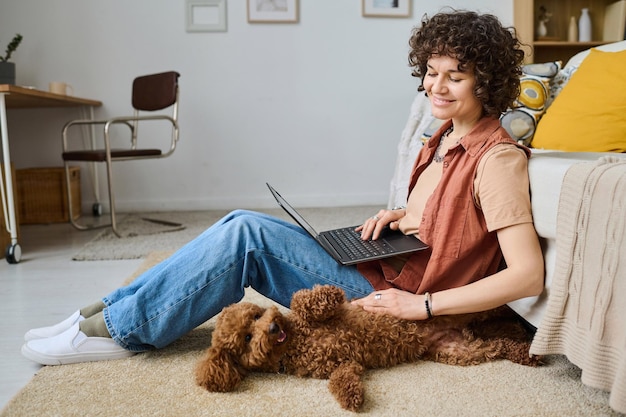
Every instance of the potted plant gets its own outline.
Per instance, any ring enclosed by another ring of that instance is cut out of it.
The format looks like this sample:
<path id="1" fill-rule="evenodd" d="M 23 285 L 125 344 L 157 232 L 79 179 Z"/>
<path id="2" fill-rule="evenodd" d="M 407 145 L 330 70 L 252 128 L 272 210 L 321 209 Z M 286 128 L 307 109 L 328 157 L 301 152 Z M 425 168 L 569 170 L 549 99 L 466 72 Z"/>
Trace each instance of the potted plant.
<path id="1" fill-rule="evenodd" d="M 16 34 L 12 40 L 8 45 L 4 56 L 0 56 L 0 84 L 15 84 L 15 64 L 12 62 L 8 62 L 12 54 L 18 47 L 22 40 L 22 35 Z"/>

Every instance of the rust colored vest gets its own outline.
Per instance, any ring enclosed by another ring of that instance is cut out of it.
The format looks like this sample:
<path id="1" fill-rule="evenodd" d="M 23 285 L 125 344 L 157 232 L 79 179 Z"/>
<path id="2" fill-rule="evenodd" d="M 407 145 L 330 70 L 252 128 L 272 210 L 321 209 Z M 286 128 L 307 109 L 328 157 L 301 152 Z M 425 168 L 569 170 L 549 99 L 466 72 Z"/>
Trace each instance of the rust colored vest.
<path id="1" fill-rule="evenodd" d="M 449 150 L 443 161 L 443 172 L 440 182 L 426 203 L 419 228 L 420 239 L 431 247 L 427 250 L 417 252 L 410 256 L 400 273 L 383 260 L 364 263 L 357 266 L 359 272 L 367 278 L 375 289 L 396 288 L 415 293 L 434 292 L 465 285 L 496 272 L 502 259 L 496 232 L 488 232 L 482 210 L 475 205 L 473 185 L 477 168 L 482 156 L 491 148 L 502 143 L 516 144 L 501 126 L 498 119 L 484 116 L 460 142 Z M 449 120 L 437 131 L 419 153 L 415 162 L 409 185 L 409 194 L 414 187 L 419 176 L 432 160 L 442 134 L 452 124 Z M 518 144 L 529 156 L 531 151 Z"/>

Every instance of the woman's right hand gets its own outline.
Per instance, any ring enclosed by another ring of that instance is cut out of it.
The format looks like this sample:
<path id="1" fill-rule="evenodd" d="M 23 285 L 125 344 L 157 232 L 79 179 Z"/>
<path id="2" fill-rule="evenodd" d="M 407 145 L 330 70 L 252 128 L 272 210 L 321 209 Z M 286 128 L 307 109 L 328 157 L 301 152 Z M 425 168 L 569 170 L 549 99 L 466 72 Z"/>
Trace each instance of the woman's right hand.
<path id="1" fill-rule="evenodd" d="M 377 214 L 369 218 L 360 226 L 355 229 L 356 231 L 361 233 L 361 238 L 364 240 L 375 240 L 379 238 L 385 227 L 389 227 L 392 230 L 397 230 L 399 226 L 398 222 L 406 213 L 405 209 L 401 209 L 391 210 L 381 209 Z"/>

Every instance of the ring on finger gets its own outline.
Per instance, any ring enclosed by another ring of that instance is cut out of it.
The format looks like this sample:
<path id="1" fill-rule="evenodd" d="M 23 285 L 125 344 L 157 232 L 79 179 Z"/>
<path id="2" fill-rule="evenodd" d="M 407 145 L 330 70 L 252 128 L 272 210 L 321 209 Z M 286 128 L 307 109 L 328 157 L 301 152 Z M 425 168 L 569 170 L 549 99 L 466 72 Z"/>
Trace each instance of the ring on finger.
<path id="1" fill-rule="evenodd" d="M 376 215 L 375 215 L 371 217 L 373 220 L 378 221 L 379 219 L 380 218 Z"/>
<path id="2" fill-rule="evenodd" d="M 382 296 L 382 294 L 375 294 L 374 297 L 375 300 L 381 300 Z"/>

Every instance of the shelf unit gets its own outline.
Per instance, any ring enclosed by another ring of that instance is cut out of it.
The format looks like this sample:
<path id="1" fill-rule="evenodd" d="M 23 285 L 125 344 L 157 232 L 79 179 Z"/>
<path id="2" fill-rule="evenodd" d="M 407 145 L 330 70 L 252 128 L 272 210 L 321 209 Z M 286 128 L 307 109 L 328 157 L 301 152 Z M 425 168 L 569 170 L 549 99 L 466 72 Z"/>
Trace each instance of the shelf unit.
<path id="1" fill-rule="evenodd" d="M 544 62 L 556 60 L 562 60 L 564 65 L 575 54 L 589 48 L 608 43 L 602 40 L 605 8 L 616 0 L 514 0 L 514 23 L 518 36 L 523 43 L 530 46 L 526 49 L 527 54 L 526 62 Z M 588 8 L 592 22 L 592 42 L 567 42 L 567 36 L 570 19 L 573 15 L 578 23 L 582 8 Z M 539 40 L 535 34 L 541 5 L 553 14 L 547 24 L 548 34 L 546 40 Z"/>

